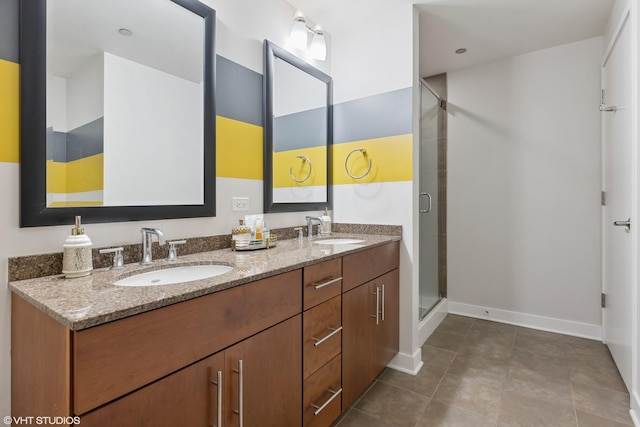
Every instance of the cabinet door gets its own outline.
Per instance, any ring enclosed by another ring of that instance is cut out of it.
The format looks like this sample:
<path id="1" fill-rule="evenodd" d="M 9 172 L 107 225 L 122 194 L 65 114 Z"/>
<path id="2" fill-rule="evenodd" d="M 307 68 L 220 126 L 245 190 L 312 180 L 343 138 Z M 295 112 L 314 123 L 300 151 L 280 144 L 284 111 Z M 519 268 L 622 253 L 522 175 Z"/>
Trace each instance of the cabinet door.
<path id="1" fill-rule="evenodd" d="M 376 372 L 382 371 L 387 365 L 397 354 L 399 350 L 399 270 L 396 269 L 378 278 L 374 281 L 380 290 L 380 301 L 379 324 L 377 329 L 376 348 Z"/>
<path id="2" fill-rule="evenodd" d="M 225 427 L 238 426 L 250 427 L 255 426 L 293 426 L 300 425 L 302 421 L 302 398 L 301 394 L 302 374 L 301 335 L 302 337 L 301 315 L 297 315 L 225 350 L 225 376 L 226 380 Z"/>
<path id="3" fill-rule="evenodd" d="M 376 315 L 377 307 L 376 286 L 374 282 L 369 282 L 343 294 L 343 329 L 342 333 L 343 339 L 342 349 L 343 379 L 343 408 L 348 408 L 375 378 L 376 372 L 375 354 L 376 342 Z"/>
<path id="4" fill-rule="evenodd" d="M 218 387 L 218 372 L 222 373 L 224 368 L 224 357 L 223 353 L 218 353 L 113 402 L 81 416 L 81 426 L 103 426 L 136 427 L 147 426 L 151 427 L 164 426 L 218 426 L 219 402 L 218 396 L 222 396 Z"/>

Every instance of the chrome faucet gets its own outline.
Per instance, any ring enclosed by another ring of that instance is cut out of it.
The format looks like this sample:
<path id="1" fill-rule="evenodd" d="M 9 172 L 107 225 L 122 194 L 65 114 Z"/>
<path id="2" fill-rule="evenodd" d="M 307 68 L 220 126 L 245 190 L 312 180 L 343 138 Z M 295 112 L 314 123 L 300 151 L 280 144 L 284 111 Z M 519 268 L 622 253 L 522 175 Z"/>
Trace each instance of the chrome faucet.
<path id="1" fill-rule="evenodd" d="M 322 218 L 318 217 L 306 216 L 305 218 L 307 222 L 307 231 L 308 229 L 307 235 L 309 239 L 313 239 L 313 221 L 318 221 L 321 229 L 324 225 L 324 221 Z M 318 230 L 318 236 L 320 236 L 320 230 Z"/>
<path id="2" fill-rule="evenodd" d="M 152 236 L 156 235 L 158 239 L 158 243 L 161 245 L 165 245 L 165 240 L 163 232 L 157 228 L 141 228 L 142 240 L 142 257 L 139 265 L 148 265 L 153 263 L 152 254 Z"/>

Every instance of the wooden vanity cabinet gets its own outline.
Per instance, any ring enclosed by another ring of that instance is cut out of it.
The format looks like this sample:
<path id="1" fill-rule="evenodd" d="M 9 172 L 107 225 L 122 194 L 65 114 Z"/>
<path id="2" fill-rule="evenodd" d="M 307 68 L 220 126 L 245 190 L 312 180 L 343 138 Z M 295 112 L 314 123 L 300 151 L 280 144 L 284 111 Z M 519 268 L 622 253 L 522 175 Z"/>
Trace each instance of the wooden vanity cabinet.
<path id="1" fill-rule="evenodd" d="M 343 391 L 342 403 L 344 408 L 349 407 L 356 399 L 375 379 L 399 351 L 399 245 L 395 243 L 343 257 L 343 270 L 345 285 L 350 287 L 344 292 L 342 300 L 343 316 L 343 340 L 342 355 L 343 375 L 342 379 Z M 368 268 L 364 270 L 357 265 L 367 264 Z M 366 280 L 361 284 L 357 284 L 357 280 Z"/>
<path id="2" fill-rule="evenodd" d="M 158 426 L 221 426 L 298 425 L 301 418 L 301 373 L 302 359 L 300 353 L 301 320 L 299 314 L 233 346 L 82 416 L 81 421 L 82 426 L 107 426 L 116 425 L 121 427 Z"/>
<path id="3" fill-rule="evenodd" d="M 303 295 L 303 381 L 303 413 L 302 426 L 307 427 L 328 427 L 342 412 L 341 396 L 342 391 L 341 380 L 342 320 L 342 259 L 338 258 L 303 268 Z"/>

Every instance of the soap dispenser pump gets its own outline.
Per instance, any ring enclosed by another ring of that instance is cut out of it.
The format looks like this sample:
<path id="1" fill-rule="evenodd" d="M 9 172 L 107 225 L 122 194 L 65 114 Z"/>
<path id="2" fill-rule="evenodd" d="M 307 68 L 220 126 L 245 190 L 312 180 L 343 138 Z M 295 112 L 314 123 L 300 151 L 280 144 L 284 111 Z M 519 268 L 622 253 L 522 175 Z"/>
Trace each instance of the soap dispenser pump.
<path id="1" fill-rule="evenodd" d="M 331 218 L 329 215 L 327 208 L 326 207 L 322 216 L 323 223 L 322 225 L 320 234 L 323 236 L 329 236 L 331 233 Z"/>
<path id="2" fill-rule="evenodd" d="M 63 245 L 63 261 L 62 272 L 66 278 L 75 278 L 89 275 L 93 268 L 92 261 L 92 241 L 84 232 L 84 228 L 81 227 L 81 216 L 75 216 L 75 225 L 71 230 L 71 235 L 68 236 Z"/>

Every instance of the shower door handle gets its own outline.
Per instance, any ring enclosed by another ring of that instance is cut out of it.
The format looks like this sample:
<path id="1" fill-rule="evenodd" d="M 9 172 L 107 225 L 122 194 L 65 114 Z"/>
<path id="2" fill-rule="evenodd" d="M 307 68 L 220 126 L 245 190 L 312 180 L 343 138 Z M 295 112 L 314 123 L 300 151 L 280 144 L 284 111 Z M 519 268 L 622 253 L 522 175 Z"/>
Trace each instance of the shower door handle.
<path id="1" fill-rule="evenodd" d="M 615 226 L 623 226 L 627 227 L 628 230 L 630 230 L 630 218 L 625 221 L 614 221 L 613 224 Z"/>
<path id="2" fill-rule="evenodd" d="M 429 197 L 428 198 L 429 203 L 428 205 L 428 209 L 420 209 L 419 212 L 422 213 L 430 213 L 432 209 L 432 196 L 427 192 L 421 192 L 419 195 L 420 197 L 425 196 Z"/>

